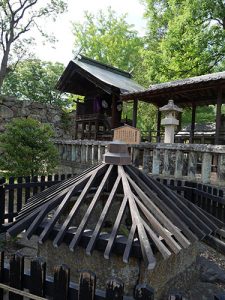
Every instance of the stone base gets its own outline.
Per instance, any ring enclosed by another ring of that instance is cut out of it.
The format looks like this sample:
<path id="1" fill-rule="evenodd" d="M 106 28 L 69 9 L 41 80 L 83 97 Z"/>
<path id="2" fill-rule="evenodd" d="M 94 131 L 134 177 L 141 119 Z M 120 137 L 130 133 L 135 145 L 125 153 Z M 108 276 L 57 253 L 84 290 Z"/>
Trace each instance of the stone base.
<path id="1" fill-rule="evenodd" d="M 198 252 L 197 243 L 182 251 L 177 255 L 173 255 L 165 261 L 160 254 L 156 254 L 157 263 L 155 269 L 151 271 L 147 269 L 143 261 L 141 261 L 135 258 L 130 258 L 129 264 L 125 264 L 120 256 L 113 254 L 112 255 L 109 260 L 104 259 L 103 254 L 97 250 L 93 252 L 92 256 L 87 256 L 84 249 L 78 247 L 73 253 L 69 250 L 67 245 L 63 244 L 58 248 L 54 248 L 51 241 L 48 241 L 39 247 L 39 254 L 46 259 L 49 274 L 53 272 L 54 265 L 63 263 L 68 265 L 71 269 L 71 280 L 78 283 L 79 277 L 79 272 L 83 270 L 89 270 L 94 272 L 97 277 L 97 289 L 105 289 L 105 284 L 107 280 L 113 277 L 117 277 L 123 281 L 125 286 L 125 293 L 132 296 L 136 284 L 142 283 L 146 283 L 155 289 L 155 300 L 160 299 L 170 290 L 177 287 L 185 289 L 189 283 L 190 285 L 196 280 L 190 267 L 195 263 Z"/>

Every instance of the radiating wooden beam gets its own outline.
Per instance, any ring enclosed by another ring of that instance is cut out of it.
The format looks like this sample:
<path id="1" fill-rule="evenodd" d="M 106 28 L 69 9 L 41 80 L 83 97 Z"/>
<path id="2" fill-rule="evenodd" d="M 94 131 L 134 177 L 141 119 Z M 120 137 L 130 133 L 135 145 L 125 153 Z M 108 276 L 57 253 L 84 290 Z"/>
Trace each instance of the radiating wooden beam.
<path id="1" fill-rule="evenodd" d="M 62 242 L 66 232 L 68 229 L 74 217 L 82 203 L 83 202 L 84 202 L 89 191 L 93 183 L 96 178 L 96 176 L 100 169 L 100 176 L 105 171 L 108 166 L 103 164 L 101 168 L 96 170 L 97 171 L 93 172 L 89 179 L 87 183 L 84 187 L 82 191 L 72 208 L 70 212 L 60 229 L 58 233 L 53 242 L 54 247 L 58 247 L 61 243 Z"/>
<path id="2" fill-rule="evenodd" d="M 133 224 L 137 225 L 138 238 L 141 246 L 143 258 L 147 265 L 148 269 L 152 269 L 155 267 L 156 261 L 148 238 L 143 224 L 141 221 L 141 218 L 136 204 L 134 198 L 133 194 L 129 185 L 129 183 L 124 170 L 123 166 L 118 166 L 118 170 L 119 174 L 121 174 L 124 192 L 125 195 L 127 195 L 130 209 L 131 216 Z"/>
<path id="3" fill-rule="evenodd" d="M 125 195 L 122 202 L 120 207 L 115 221 L 106 247 L 105 250 L 104 254 L 104 258 L 109 259 L 115 239 L 117 235 L 122 219 L 125 212 L 125 209 L 127 205 L 128 200 L 126 195 Z"/>
<path id="4" fill-rule="evenodd" d="M 76 232 L 76 233 L 69 246 L 70 250 L 73 251 L 78 243 L 81 237 L 83 231 L 88 221 L 99 198 L 102 191 L 106 184 L 113 167 L 113 165 L 109 165 L 108 169 L 105 174 L 89 206 Z"/>
<path id="5" fill-rule="evenodd" d="M 100 216 L 93 233 L 91 238 L 88 244 L 86 249 L 86 253 L 90 256 L 92 252 L 96 243 L 105 219 L 107 215 L 112 204 L 113 200 L 114 197 L 120 181 L 121 181 L 121 177 L 122 176 L 118 175 L 113 187 L 106 202 L 103 210 Z"/>

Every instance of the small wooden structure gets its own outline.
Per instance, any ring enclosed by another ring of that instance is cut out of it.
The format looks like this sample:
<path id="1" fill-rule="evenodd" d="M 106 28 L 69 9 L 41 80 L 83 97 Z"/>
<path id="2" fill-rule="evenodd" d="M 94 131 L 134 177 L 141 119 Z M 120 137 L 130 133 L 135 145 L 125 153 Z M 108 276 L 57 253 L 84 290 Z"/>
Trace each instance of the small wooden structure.
<path id="1" fill-rule="evenodd" d="M 141 135 L 140 130 L 134 127 L 127 125 L 125 125 L 114 129 L 114 133 L 113 140 L 122 141 L 126 143 L 127 144 L 140 144 L 141 140 Z"/>
<path id="2" fill-rule="evenodd" d="M 132 80 L 131 74 L 117 68 L 107 65 L 86 57 L 82 55 L 78 55 L 73 61 L 70 61 L 56 85 L 56 89 L 60 91 L 82 96 L 84 97 L 84 101 L 77 101 L 75 139 L 82 139 L 107 140 L 112 140 L 112 133 L 111 129 L 115 128 L 121 125 L 121 121 L 122 103 L 120 99 L 120 94 L 127 92 L 134 92 L 143 90 L 143 87 Z"/>
<path id="3" fill-rule="evenodd" d="M 156 263 L 155 252 L 159 251 L 164 259 L 170 257 L 173 253 L 177 254 L 197 240 L 202 240 L 224 226 L 222 222 L 209 215 L 183 197 L 176 194 L 156 180 L 146 175 L 135 167 L 131 166 L 127 146 L 123 144 L 114 142 L 108 146 L 109 152 L 105 154 L 105 162 L 87 170 L 78 176 L 66 180 L 53 186 L 37 195 L 33 196 L 20 212 L 15 222 L 9 225 L 8 234 L 15 236 L 26 229 L 25 235 L 28 239 L 35 234 L 39 234 L 39 242 L 43 243 L 53 236 L 53 246 L 58 247 L 66 240 L 69 233 L 69 248 L 72 252 L 79 245 L 83 245 L 86 249 L 86 253 L 91 255 L 94 249 L 103 250 L 105 258 L 109 258 L 111 253 L 122 242 L 117 237 L 120 227 L 124 222 L 125 217 L 131 220 L 127 223 L 128 236 L 123 239 L 122 253 L 123 261 L 127 263 L 131 254 L 137 253 L 134 248 L 139 245 L 138 255 L 142 257 L 149 269 L 153 269 Z M 121 198 L 120 204 L 117 208 L 118 212 L 114 215 L 110 232 L 106 235 L 101 233 L 108 216 L 115 209 L 113 205 L 118 194 Z M 91 200 L 80 222 L 72 233 L 69 229 L 80 208 L 84 203 L 89 194 Z M 88 223 L 92 214 L 98 216 L 94 229 L 86 231 Z M 66 217 L 63 223 L 55 226 L 64 212 L 66 212 Z M 95 209 L 100 200 L 102 210 L 96 215 Z M 71 199 L 74 195 L 78 198 L 71 206 Z M 105 197 L 103 202 L 102 195 Z"/>
<path id="4" fill-rule="evenodd" d="M 158 109 L 157 134 L 159 142 L 160 140 L 160 135 L 161 113 L 159 109 L 161 106 L 166 105 L 169 99 L 173 99 L 175 104 L 176 104 L 180 107 L 192 107 L 192 117 L 190 137 L 189 142 L 193 143 L 196 119 L 196 107 L 212 104 L 212 105 L 216 105 L 216 130 L 214 144 L 225 144 L 224 136 L 221 136 L 221 130 L 224 130 L 221 125 L 222 121 L 221 107 L 224 102 L 225 104 L 225 72 L 217 72 L 219 73 L 208 74 L 174 81 L 151 85 L 149 88 L 144 91 L 127 93 L 120 96 L 122 101 L 134 100 L 133 111 L 134 118 L 136 118 L 137 112 L 138 100 L 154 104 Z"/>

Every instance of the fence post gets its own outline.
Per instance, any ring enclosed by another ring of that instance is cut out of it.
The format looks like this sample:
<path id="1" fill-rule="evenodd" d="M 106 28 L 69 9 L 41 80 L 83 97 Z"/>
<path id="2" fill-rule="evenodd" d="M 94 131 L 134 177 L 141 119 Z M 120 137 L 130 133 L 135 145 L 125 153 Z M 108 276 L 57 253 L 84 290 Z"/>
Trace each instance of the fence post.
<path id="1" fill-rule="evenodd" d="M 112 280 L 108 280 L 106 286 L 106 299 L 108 300 L 112 300 L 116 299 L 123 300 L 123 297 L 124 285 L 122 281 L 118 279 L 110 279 Z"/>
<path id="2" fill-rule="evenodd" d="M 134 294 L 135 300 L 154 300 L 154 289 L 153 289 L 146 284 L 138 284 L 135 289 L 135 296 Z"/>
<path id="3" fill-rule="evenodd" d="M 37 194 L 38 192 L 38 185 L 39 184 L 33 186 L 33 195 Z M 35 176 L 32 178 L 32 182 L 34 183 L 38 183 L 38 178 L 39 177 Z"/>
<path id="4" fill-rule="evenodd" d="M 54 273 L 54 289 L 53 300 L 67 300 L 69 288 L 70 276 L 70 270 L 67 265 L 63 265 L 56 267 Z"/>
<path id="5" fill-rule="evenodd" d="M 20 290 L 22 290 L 23 286 L 23 282 L 24 266 L 24 258 L 21 253 L 17 253 L 13 255 L 12 255 L 10 259 L 10 263 L 9 282 L 10 286 Z M 9 300 L 23 300 L 23 296 L 17 295 L 11 292 L 9 292 Z"/>
<path id="6" fill-rule="evenodd" d="M 11 222 L 13 221 L 13 217 L 14 217 L 13 213 L 14 209 L 14 188 L 10 188 L 10 185 L 14 185 L 14 177 L 10 177 L 9 180 L 9 194 L 8 209 L 8 221 Z"/>
<path id="7" fill-rule="evenodd" d="M 93 272 L 87 271 L 83 271 L 80 275 L 79 285 L 78 296 L 78 300 L 81 300 L 85 299 L 90 300 L 94 300 L 95 296 L 96 280 L 96 276 Z"/>
<path id="8" fill-rule="evenodd" d="M 5 208 L 5 188 L 4 186 L 5 182 L 5 178 L 1 178 L 0 181 L 0 223 L 1 221 L 0 225 L 4 224 L 4 220 Z"/>
<path id="9" fill-rule="evenodd" d="M 38 257 L 37 258 L 31 261 L 30 276 L 30 290 L 29 288 L 30 293 L 32 293 L 38 296 L 44 297 L 45 295 L 45 288 L 46 270 L 46 264 L 44 260 L 42 258 Z"/>
<path id="10" fill-rule="evenodd" d="M 25 177 L 26 186 L 25 191 L 25 203 L 27 203 L 27 201 L 30 197 L 30 176 L 26 176 L 28 177 Z"/>
<path id="11" fill-rule="evenodd" d="M 18 177 L 17 182 L 18 182 L 17 193 L 17 212 L 19 212 L 22 208 L 23 197 L 22 196 L 22 189 L 23 177 Z"/>

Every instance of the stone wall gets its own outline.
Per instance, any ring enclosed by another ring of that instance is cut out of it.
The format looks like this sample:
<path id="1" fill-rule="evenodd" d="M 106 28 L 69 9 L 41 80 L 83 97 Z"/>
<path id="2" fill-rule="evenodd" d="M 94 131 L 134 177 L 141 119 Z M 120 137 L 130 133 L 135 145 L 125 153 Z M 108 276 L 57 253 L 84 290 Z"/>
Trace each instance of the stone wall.
<path id="1" fill-rule="evenodd" d="M 72 281 L 77 282 L 79 281 L 79 272 L 83 270 L 92 270 L 97 276 L 97 289 L 104 289 L 108 279 L 114 277 L 121 279 L 124 282 L 125 294 L 132 296 L 135 286 L 140 283 L 146 283 L 155 289 L 155 300 L 160 300 L 164 298 L 168 291 L 179 288 L 183 290 L 190 287 L 195 282 L 197 274 L 194 273 L 192 266 L 195 264 L 198 251 L 197 243 L 182 251 L 177 255 L 173 255 L 165 261 L 159 253 L 156 255 L 157 263 L 154 270 L 148 270 L 143 261 L 130 256 L 128 264 L 122 262 L 122 257 L 113 253 L 109 259 L 104 259 L 103 255 L 104 254 L 96 250 L 93 252 L 92 256 L 88 256 L 83 248 L 77 247 L 74 252 L 71 252 L 66 244 L 61 244 L 57 249 L 52 245 L 52 241 L 46 241 L 45 243 L 39 246 L 39 255 L 46 259 L 48 270 L 48 275 L 53 273 L 55 263 L 60 264 L 67 264 L 71 269 L 71 277 Z"/>
<path id="2" fill-rule="evenodd" d="M 6 124 L 14 118 L 25 117 L 30 117 L 38 120 L 43 123 L 49 123 L 53 128 L 55 132 L 55 137 L 57 138 L 68 139 L 73 138 L 74 134 L 74 121 L 75 119 L 73 115 L 66 115 L 59 107 L 48 104 L 43 104 L 38 102 L 30 101 L 22 101 L 17 99 L 13 97 L 0 96 L 0 133 L 4 132 Z"/>

